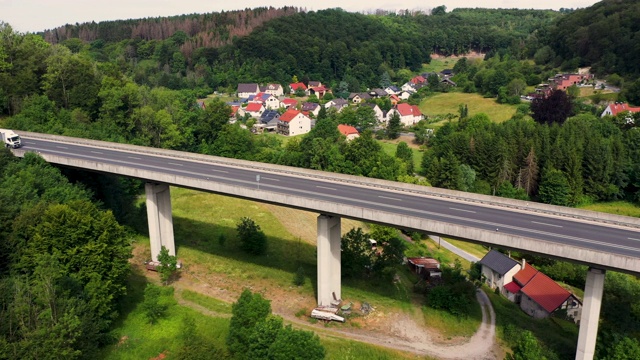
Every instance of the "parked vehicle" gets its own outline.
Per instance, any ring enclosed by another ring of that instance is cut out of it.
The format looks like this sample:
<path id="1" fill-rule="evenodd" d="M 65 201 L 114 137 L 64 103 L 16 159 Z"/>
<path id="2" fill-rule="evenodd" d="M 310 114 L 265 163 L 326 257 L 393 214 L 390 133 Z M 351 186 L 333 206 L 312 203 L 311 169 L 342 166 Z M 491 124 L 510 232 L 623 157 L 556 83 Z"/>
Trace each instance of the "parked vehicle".
<path id="1" fill-rule="evenodd" d="M 22 146 L 20 136 L 11 130 L 5 129 L 0 129 L 0 138 L 5 146 L 5 147 L 10 148 L 18 148 Z"/>

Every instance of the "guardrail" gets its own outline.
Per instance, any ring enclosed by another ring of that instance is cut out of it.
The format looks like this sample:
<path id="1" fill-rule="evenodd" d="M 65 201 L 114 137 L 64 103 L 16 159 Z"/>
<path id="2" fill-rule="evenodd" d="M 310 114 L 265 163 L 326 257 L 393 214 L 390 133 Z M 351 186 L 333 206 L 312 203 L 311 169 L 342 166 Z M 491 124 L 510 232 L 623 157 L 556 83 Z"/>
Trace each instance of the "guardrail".
<path id="1" fill-rule="evenodd" d="M 591 211 L 492 196 L 396 182 L 385 180 L 307 169 L 235 159 L 164 149 L 78 138 L 29 132 L 20 132 L 21 136 L 26 139 L 30 138 L 67 143 L 72 143 L 100 148 L 108 148 L 131 152 L 148 154 L 172 158 L 179 158 L 226 166 L 264 171 L 300 177 L 306 177 L 327 182 L 338 182 L 399 192 L 446 199 L 460 202 L 473 203 L 489 207 L 498 207 L 550 216 L 557 216 L 579 220 L 591 221 L 626 227 L 640 228 L 640 218 Z"/>

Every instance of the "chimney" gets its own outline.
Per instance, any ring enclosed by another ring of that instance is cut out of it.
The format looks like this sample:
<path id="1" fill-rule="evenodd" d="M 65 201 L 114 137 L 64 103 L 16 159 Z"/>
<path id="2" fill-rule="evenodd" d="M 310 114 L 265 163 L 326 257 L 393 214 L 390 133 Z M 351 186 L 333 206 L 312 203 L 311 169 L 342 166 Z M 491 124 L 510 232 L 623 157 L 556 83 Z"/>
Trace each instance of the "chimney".
<path id="1" fill-rule="evenodd" d="M 522 270 L 524 270 L 526 266 L 526 259 L 523 258 L 522 261 Z"/>

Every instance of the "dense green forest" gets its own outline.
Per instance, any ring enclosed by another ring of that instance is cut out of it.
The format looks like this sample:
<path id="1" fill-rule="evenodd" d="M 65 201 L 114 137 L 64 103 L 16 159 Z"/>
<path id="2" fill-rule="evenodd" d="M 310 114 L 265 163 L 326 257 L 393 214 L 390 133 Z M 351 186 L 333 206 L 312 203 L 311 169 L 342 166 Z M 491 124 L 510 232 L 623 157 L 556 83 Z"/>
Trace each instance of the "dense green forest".
<path id="1" fill-rule="evenodd" d="M 604 75 L 616 73 L 626 78 L 637 79 L 640 75 L 640 66 L 637 60 L 640 55 L 640 2 L 633 0 L 603 0 L 590 7 L 578 10 L 560 18 L 551 26 L 546 29 L 542 38 L 539 56 L 541 60 L 569 69 L 581 66 L 591 66 L 595 74 Z"/>

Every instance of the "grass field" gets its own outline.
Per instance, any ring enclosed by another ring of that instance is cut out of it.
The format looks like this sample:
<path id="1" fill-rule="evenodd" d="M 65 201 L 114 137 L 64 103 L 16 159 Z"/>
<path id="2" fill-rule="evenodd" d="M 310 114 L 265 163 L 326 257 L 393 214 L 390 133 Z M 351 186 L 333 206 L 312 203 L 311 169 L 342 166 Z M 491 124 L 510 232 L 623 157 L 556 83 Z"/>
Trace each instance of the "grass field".
<path id="1" fill-rule="evenodd" d="M 440 58 L 436 59 L 431 59 L 430 64 L 424 64 L 420 72 L 436 72 L 438 73 L 445 69 L 452 69 L 456 63 L 458 59 L 456 58 Z"/>
<path id="2" fill-rule="evenodd" d="M 470 94 L 464 93 L 452 92 L 434 95 L 423 100 L 419 106 L 422 113 L 430 117 L 441 115 L 452 114 L 457 115 L 459 105 L 467 104 L 469 111 L 469 117 L 479 113 L 486 113 L 493 122 L 502 122 L 511 118 L 516 113 L 516 105 L 497 104 L 494 98 L 485 98 L 478 94 Z"/>
<path id="3" fill-rule="evenodd" d="M 622 201 L 616 201 L 610 202 L 598 203 L 580 206 L 581 209 L 602 212 L 613 214 L 636 217 L 640 217 L 640 207 L 630 202 Z"/>
<path id="4" fill-rule="evenodd" d="M 409 143 L 408 143 L 413 153 L 413 157 L 414 171 L 419 172 L 421 168 L 421 164 L 423 153 L 416 147 Z M 398 142 L 393 142 L 386 140 L 382 140 L 378 142 L 381 144 L 384 151 L 387 154 L 395 157 Z"/>
<path id="5" fill-rule="evenodd" d="M 479 258 L 481 258 L 489 252 L 488 248 L 482 245 L 458 240 L 450 239 L 445 239 L 450 243 L 456 247 L 466 252 Z"/>

